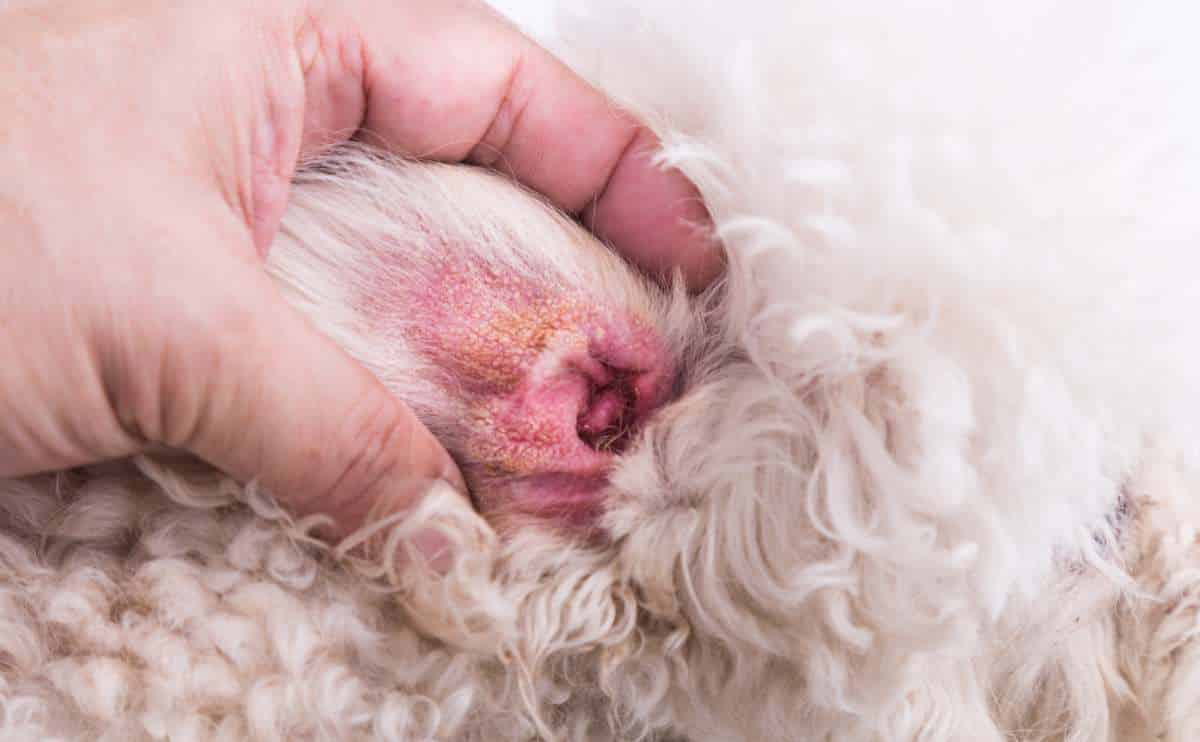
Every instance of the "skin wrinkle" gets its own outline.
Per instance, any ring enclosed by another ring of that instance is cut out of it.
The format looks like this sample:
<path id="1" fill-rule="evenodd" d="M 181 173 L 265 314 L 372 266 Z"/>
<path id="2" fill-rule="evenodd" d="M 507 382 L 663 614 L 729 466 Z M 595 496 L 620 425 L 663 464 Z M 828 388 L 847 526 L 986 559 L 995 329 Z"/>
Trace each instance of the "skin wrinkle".
<path id="1" fill-rule="evenodd" d="M 305 86 L 306 105 L 301 154 L 308 159 L 336 142 L 351 138 L 358 131 L 366 113 L 366 102 L 370 94 L 363 41 L 358 34 L 338 27 L 336 18 L 322 16 L 318 19 L 311 10 L 297 33 L 299 62 Z"/>
<path id="2" fill-rule="evenodd" d="M 398 415 L 395 405 L 383 405 L 376 407 L 369 407 L 361 427 L 363 432 L 352 431 L 353 435 L 347 439 L 366 443 L 356 447 L 344 464 L 340 473 L 332 486 L 333 491 L 373 494 L 395 477 L 395 470 L 405 471 L 411 469 L 411 462 L 397 456 L 397 452 L 411 450 L 408 441 L 399 439 L 409 434 L 409 427 L 395 424 L 385 418 Z M 352 499 L 332 504 L 340 507 L 342 511 L 354 515 L 354 522 L 360 522 L 376 501 L 382 498 L 357 496 Z M 348 531 L 335 531 L 334 536 L 339 537 L 347 535 Z M 348 480 L 354 480 L 351 487 L 345 486 Z M 350 420 L 354 420 L 356 415 L 351 415 Z M 382 430 L 383 437 L 377 435 Z"/>
<path id="3" fill-rule="evenodd" d="M 279 36 L 281 40 L 265 42 L 265 54 L 282 58 L 270 66 L 274 73 L 264 76 L 268 94 L 261 96 L 265 106 L 252 130 L 250 157 L 251 210 L 249 218 L 253 241 L 260 258 L 264 258 L 276 233 L 285 208 L 296 163 L 302 152 L 309 106 L 306 67 L 297 48 L 303 41 L 294 33 L 290 44 L 285 42 L 288 31 L 281 29 L 268 29 L 263 36 Z"/>
<path id="4" fill-rule="evenodd" d="M 414 37 L 422 40 L 408 49 L 379 51 L 379 45 L 367 44 L 364 73 L 369 103 L 360 123 L 390 149 L 425 159 L 461 162 L 485 134 L 511 71 L 510 44 L 484 43 L 473 24 L 461 25 L 463 8 L 451 5 L 442 5 L 443 13 L 406 19 Z M 459 63 L 429 66 L 426 59 L 436 49 L 445 57 L 456 60 L 469 54 L 477 59 L 473 69 Z M 430 121 L 442 122 L 436 127 L 427 126 Z M 488 105 L 481 113 L 481 101 Z"/>
<path id="5" fill-rule="evenodd" d="M 509 145 L 513 132 L 520 127 L 521 119 L 533 94 L 533 89 L 526 84 L 522 72 L 524 68 L 524 55 L 518 55 L 514 61 L 512 72 L 505 86 L 505 91 L 494 116 L 487 130 L 467 157 L 467 161 L 486 167 L 494 167 L 498 161 L 505 165 L 500 170 L 511 176 L 514 175 L 509 164 L 504 161 L 504 151 Z"/>
<path id="6" fill-rule="evenodd" d="M 635 151 L 635 145 L 639 143 L 640 136 L 636 129 L 632 129 L 626 142 L 622 147 L 619 153 L 606 171 L 606 177 L 589 201 L 574 212 L 580 215 L 583 223 L 590 228 L 598 215 L 598 206 L 605 196 L 621 163 Z M 603 234 L 597 233 L 600 238 L 604 238 Z"/>
<path id="7" fill-rule="evenodd" d="M 688 187 L 662 180 L 647 179 L 637 174 L 643 169 L 632 167 L 640 161 L 649 161 L 659 145 L 656 137 L 647 130 L 635 130 L 633 136 L 609 173 L 603 187 L 580 214 L 581 221 L 603 241 L 629 246 L 627 256 L 662 284 L 668 283 L 675 268 L 682 269 L 690 287 L 707 286 L 719 276 L 723 268 L 721 262 L 712 259 L 720 254 L 715 242 L 700 226 L 710 224 L 712 219 L 697 194 Z M 645 235 L 670 235 L 672 222 L 691 226 L 693 240 L 687 242 L 657 239 L 648 242 Z M 643 203 L 670 203 L 670 208 L 655 212 L 643 209 Z"/>

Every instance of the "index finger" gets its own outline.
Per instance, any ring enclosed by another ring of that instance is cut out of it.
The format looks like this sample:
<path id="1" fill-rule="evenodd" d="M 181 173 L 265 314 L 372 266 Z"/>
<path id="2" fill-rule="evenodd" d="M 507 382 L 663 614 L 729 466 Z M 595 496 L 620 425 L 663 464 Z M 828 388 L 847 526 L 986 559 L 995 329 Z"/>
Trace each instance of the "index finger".
<path id="1" fill-rule="evenodd" d="M 723 268 L 720 252 L 707 230 L 711 221 L 695 187 L 678 171 L 659 168 L 651 160 L 659 145 L 657 137 L 493 11 L 477 3 L 421 0 L 389 4 L 364 0 L 345 10 L 351 28 L 342 30 L 361 40 L 361 72 L 365 106 L 360 128 L 395 152 L 416 157 L 477 163 L 505 171 L 564 210 L 577 216 L 596 234 L 652 275 L 666 278 L 677 266 L 692 290 L 708 286 Z M 308 80 L 311 105 L 314 81 Z"/>

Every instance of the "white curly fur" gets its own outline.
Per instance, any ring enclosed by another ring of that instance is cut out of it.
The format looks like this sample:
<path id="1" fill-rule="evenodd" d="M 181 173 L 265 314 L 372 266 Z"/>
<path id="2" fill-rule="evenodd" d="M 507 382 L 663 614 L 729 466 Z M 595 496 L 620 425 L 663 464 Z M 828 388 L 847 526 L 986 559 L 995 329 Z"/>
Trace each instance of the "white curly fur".
<path id="1" fill-rule="evenodd" d="M 171 453 L 0 484 L 0 732 L 2 740 L 507 739 L 1190 741 L 1200 735 L 1200 561 L 1196 450 L 1200 216 L 1200 114 L 1191 79 L 1197 61 L 1185 8 L 1163 4 L 882 2 L 720 3 L 648 0 L 565 14 L 556 43 L 571 64 L 653 123 L 665 141 L 662 160 L 699 184 L 730 257 L 726 284 L 698 300 L 649 287 L 563 218 L 507 183 L 472 170 L 392 162 L 344 149 L 303 172 L 270 267 L 298 306 L 449 436 L 457 410 L 398 331 L 384 334 L 363 315 L 361 296 L 384 276 L 399 283 L 440 246 L 459 245 L 565 292 L 591 292 L 651 317 L 686 370 L 683 395 L 654 418 L 611 476 L 606 545 L 576 543 L 535 525 L 498 531 L 440 487 L 385 537 L 398 549 L 418 523 L 438 523 L 461 556 L 445 576 L 412 559 L 388 564 L 311 541 L 262 494 Z"/>

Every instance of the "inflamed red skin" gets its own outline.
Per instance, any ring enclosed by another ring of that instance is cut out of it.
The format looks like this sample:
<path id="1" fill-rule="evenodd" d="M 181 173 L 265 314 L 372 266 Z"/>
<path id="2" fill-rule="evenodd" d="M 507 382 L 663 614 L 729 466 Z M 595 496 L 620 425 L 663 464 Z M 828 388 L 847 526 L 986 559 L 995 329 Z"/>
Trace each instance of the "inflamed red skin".
<path id="1" fill-rule="evenodd" d="M 503 273 L 470 256 L 459 260 L 446 260 L 415 295 L 414 310 L 426 319 L 410 335 L 416 349 L 442 370 L 444 384 L 455 389 L 469 410 L 459 450 L 455 451 L 479 507 L 487 515 L 523 515 L 552 522 L 571 531 L 596 534 L 609 468 L 641 423 L 669 398 L 674 369 L 664 343 L 648 321 L 594 297 L 558 291 L 522 276 Z"/>

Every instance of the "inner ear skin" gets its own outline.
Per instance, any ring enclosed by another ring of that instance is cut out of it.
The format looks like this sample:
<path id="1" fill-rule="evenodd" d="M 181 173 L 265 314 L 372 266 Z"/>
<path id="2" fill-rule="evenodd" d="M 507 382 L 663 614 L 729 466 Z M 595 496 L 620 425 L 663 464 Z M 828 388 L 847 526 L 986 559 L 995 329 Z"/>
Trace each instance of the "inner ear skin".
<path id="1" fill-rule="evenodd" d="M 664 318 L 650 314 L 670 301 L 587 232 L 504 180 L 467 168 L 387 161 L 343 151 L 335 167 L 300 179 L 286 226 L 287 242 L 271 255 L 302 305 L 350 309 L 361 328 L 335 326 L 353 348 L 437 434 L 460 465 L 478 509 L 495 524 L 502 512 L 578 531 L 596 527 L 617 457 L 628 451 L 637 430 L 677 392 L 676 364 L 662 331 Z"/>

